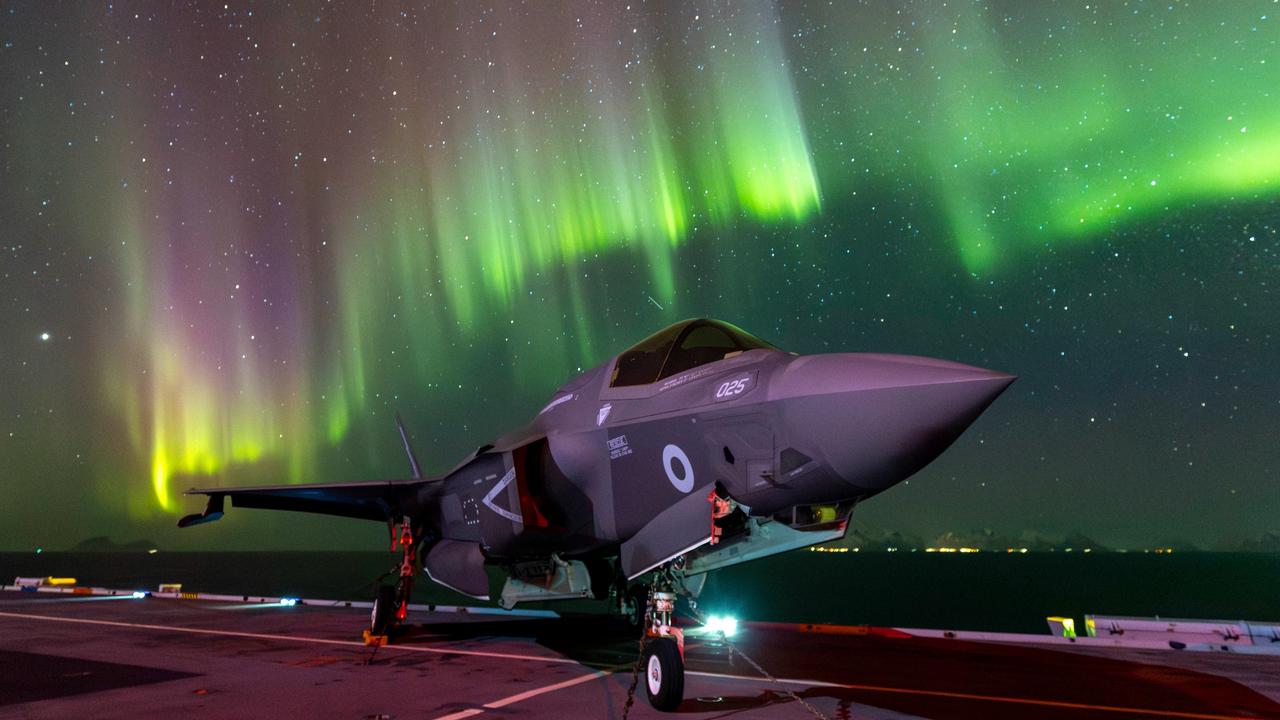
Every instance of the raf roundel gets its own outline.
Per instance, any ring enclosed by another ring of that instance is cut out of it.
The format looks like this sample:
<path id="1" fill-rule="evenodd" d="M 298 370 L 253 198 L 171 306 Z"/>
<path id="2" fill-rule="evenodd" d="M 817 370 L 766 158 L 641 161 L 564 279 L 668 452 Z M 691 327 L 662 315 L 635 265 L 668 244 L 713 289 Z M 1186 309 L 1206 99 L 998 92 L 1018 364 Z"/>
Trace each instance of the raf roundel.
<path id="1" fill-rule="evenodd" d="M 680 448 L 673 444 L 669 444 L 664 447 L 663 454 L 663 466 L 669 480 L 676 489 L 683 493 L 688 493 L 694 488 L 694 472 L 686 453 Z M 673 465 L 679 464 L 679 473 Z"/>

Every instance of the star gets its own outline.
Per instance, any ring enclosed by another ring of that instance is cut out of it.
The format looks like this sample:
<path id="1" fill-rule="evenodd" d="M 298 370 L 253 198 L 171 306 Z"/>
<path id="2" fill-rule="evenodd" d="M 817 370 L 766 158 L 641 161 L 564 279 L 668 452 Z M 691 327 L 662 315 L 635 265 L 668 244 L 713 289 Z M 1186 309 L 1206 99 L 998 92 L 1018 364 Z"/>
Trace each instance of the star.
<path id="1" fill-rule="evenodd" d="M 51 338 L 50 333 L 46 332 L 42 332 L 38 338 L 43 342 L 48 342 Z"/>

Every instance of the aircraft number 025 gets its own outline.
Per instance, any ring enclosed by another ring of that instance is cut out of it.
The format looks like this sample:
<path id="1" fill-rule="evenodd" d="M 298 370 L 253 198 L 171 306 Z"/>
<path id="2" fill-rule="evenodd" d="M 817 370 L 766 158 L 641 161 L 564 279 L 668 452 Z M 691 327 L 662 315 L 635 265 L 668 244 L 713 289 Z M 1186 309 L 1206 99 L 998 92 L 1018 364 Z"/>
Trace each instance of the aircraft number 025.
<path id="1" fill-rule="evenodd" d="M 716 400 L 728 399 L 738 395 L 750 389 L 752 377 L 748 375 L 721 383 L 717 388 L 714 395 Z"/>

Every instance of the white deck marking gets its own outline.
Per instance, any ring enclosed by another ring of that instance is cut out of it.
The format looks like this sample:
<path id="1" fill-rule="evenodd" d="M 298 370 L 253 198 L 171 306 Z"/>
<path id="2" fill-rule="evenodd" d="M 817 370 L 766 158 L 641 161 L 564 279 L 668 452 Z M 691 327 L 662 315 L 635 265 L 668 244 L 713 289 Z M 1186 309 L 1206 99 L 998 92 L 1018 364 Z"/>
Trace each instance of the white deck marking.
<path id="1" fill-rule="evenodd" d="M 608 676 L 613 671 L 596 671 L 589 674 L 526 691 L 484 704 L 479 708 L 473 708 L 438 717 L 434 720 L 459 720 L 481 714 L 487 709 L 497 709 L 520 702 L 527 699 L 573 686 L 596 679 Z"/>
<path id="2" fill-rule="evenodd" d="M 231 631 L 88 619 L 56 617 L 36 614 L 0 612 L 0 617 L 41 620 L 55 622 L 74 623 L 147 630 L 167 631 L 193 634 L 223 636 L 354 647 L 364 649 L 364 642 L 338 640 L 300 636 Z M 456 648 L 429 647 L 410 645 L 385 645 L 382 650 L 419 652 L 473 656 L 517 660 L 531 662 L 542 662 L 580 665 L 578 661 L 566 658 L 471 650 Z"/>
<path id="3" fill-rule="evenodd" d="M 962 700 L 981 701 L 1109 713 L 1147 715 L 1194 720 L 1237 720 L 1238 716 L 1045 700 L 873 685 L 837 683 L 813 680 L 778 678 L 781 683 L 898 694 L 928 696 Z M 367 647 L 361 642 L 283 635 L 216 630 L 77 618 L 67 618 L 25 613 L 0 612 L 0 617 L 174 632 L 354 647 L 361 648 Z M 462 655 L 539 662 L 581 665 L 578 661 L 566 658 L 401 645 L 386 645 L 385 650 Z M 568 687 L 610 674 L 613 670 L 601 671 L 504 698 L 481 707 L 495 709 L 541 694 Z M 768 683 L 765 678 L 686 670 L 686 675 L 761 683 Z M 440 720 L 458 720 L 484 713 L 483 709 L 473 708 L 435 719 Z"/>
<path id="4" fill-rule="evenodd" d="M 477 708 L 470 709 L 439 717 L 434 720 L 459 720 L 477 715 L 483 714 L 484 710 Z"/>

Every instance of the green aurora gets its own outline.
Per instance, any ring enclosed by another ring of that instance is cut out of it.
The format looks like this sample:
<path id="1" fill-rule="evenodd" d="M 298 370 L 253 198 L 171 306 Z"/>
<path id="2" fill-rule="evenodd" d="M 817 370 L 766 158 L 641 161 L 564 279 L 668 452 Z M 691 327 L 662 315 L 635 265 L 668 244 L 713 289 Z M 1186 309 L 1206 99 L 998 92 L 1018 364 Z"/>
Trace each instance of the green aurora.
<path id="1" fill-rule="evenodd" d="M 389 410 L 409 404 L 419 417 L 465 416 L 475 393 L 505 398 L 440 442 L 452 451 L 519 422 L 557 383 L 671 320 L 717 311 L 746 326 L 776 274 L 737 258 L 783 246 L 812 267 L 857 261 L 869 276 L 881 273 L 865 232 L 830 232 L 888 207 L 929 236 L 923 266 L 976 289 L 1007 281 L 1026 268 L 1190 209 L 1268 205 L 1280 194 L 1280 52 L 1277 3 L 798 3 L 663 3 L 611 8 L 572 2 L 552 7 L 304 7 L 124 9 L 83 5 L 64 17 L 22 4 L 4 32 L 1 127 L 6 150 L 6 213 L 23 236 L 45 238 L 91 260 L 88 302 L 46 315 L 81 329 L 75 400 L 90 426 L 105 428 L 88 471 L 95 497 L 137 522 L 167 521 L 186 510 L 177 493 L 188 484 L 338 480 L 350 469 L 385 472 Z M 814 311 L 811 291 L 785 297 L 798 316 Z M 15 403 L 35 402 L 15 388 Z"/>

